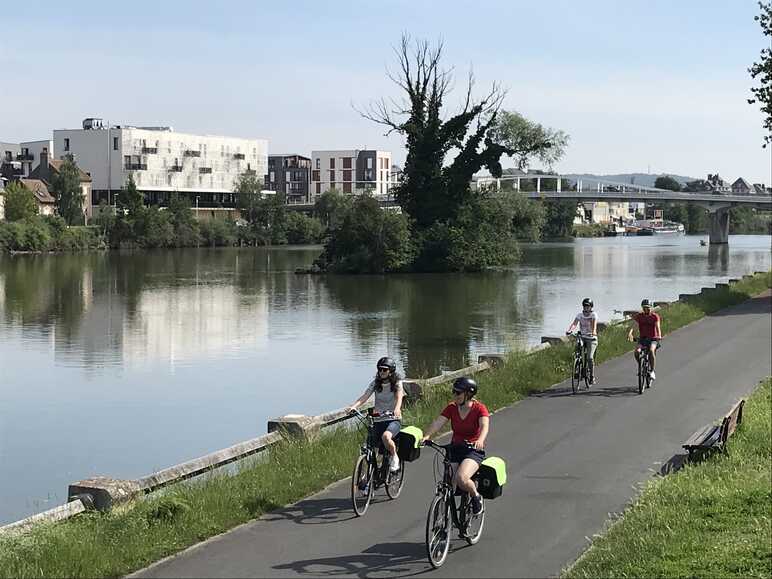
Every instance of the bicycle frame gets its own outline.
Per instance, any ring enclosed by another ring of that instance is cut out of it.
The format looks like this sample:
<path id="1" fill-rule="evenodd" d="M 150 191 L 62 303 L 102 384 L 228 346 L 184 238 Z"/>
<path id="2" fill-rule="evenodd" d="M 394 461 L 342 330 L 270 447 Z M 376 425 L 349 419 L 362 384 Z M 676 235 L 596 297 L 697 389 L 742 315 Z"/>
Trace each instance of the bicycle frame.
<path id="1" fill-rule="evenodd" d="M 388 465 L 385 449 L 382 445 L 381 441 L 376 439 L 374 428 L 374 417 L 379 416 L 369 412 L 365 415 L 358 411 L 354 410 L 353 415 L 357 417 L 367 430 L 366 442 L 360 446 L 360 454 L 365 455 L 373 476 L 373 482 L 377 488 L 382 485 L 386 480 Z M 384 458 L 379 466 L 377 462 L 377 456 L 380 450 Z"/>
<path id="2" fill-rule="evenodd" d="M 440 496 L 444 496 L 446 504 L 450 510 L 453 524 L 459 531 L 463 531 L 463 523 L 459 517 L 459 506 L 455 499 L 455 490 L 453 482 L 454 474 L 452 464 L 450 460 L 450 450 L 451 444 L 445 445 L 439 445 L 429 440 L 424 443 L 434 449 L 442 455 L 443 459 L 443 477 L 437 484 L 435 495 Z M 465 495 L 468 493 L 460 491 Z"/>

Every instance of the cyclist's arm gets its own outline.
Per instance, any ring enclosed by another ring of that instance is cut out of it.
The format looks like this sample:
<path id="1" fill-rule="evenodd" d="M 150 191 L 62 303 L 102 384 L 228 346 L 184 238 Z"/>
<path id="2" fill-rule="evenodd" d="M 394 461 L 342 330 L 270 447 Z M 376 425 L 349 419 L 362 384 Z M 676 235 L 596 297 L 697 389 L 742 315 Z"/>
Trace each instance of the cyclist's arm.
<path id="1" fill-rule="evenodd" d="M 660 322 L 661 322 L 660 318 L 658 317 L 655 323 L 655 335 L 661 337 L 662 335 Z"/>
<path id="2" fill-rule="evenodd" d="M 593 336 L 597 336 L 597 317 L 593 316 L 592 320 L 591 321 L 591 335 Z"/>
<path id="3" fill-rule="evenodd" d="M 400 419 L 402 415 L 401 412 L 401 408 L 404 396 L 404 391 L 401 380 L 398 384 L 397 391 L 395 395 L 396 400 L 395 401 L 394 414 L 395 418 Z"/>
<path id="4" fill-rule="evenodd" d="M 353 410 L 358 408 L 362 404 L 366 402 L 372 395 L 374 390 L 371 384 L 366 389 L 364 393 L 354 402 L 348 407 L 349 410 Z"/>
<path id="5" fill-rule="evenodd" d="M 444 416 L 441 415 L 432 422 L 424 433 L 423 441 L 430 439 L 437 432 L 448 422 L 448 419 Z"/>
<path id="6" fill-rule="evenodd" d="M 488 433 L 490 420 L 488 416 L 482 416 L 479 418 L 480 434 L 478 439 L 474 445 L 477 450 L 481 450 L 484 449 L 485 443 Z"/>
<path id="7" fill-rule="evenodd" d="M 578 320 L 574 319 L 566 331 L 566 334 L 570 334 L 576 326 L 577 325 L 577 321 Z"/>

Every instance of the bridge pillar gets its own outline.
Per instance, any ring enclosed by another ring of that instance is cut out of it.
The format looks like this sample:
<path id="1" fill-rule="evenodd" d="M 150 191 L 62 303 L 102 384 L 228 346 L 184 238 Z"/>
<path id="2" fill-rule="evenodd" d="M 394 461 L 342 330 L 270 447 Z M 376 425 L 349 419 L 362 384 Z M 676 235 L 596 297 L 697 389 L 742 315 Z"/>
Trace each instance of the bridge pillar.
<path id="1" fill-rule="evenodd" d="M 556 185 L 557 189 L 556 188 L 557 192 L 561 192 L 562 188 L 561 178 L 559 177 L 558 176 Z"/>
<path id="2" fill-rule="evenodd" d="M 729 207 L 722 207 L 714 209 L 712 207 L 709 211 L 709 240 L 710 244 L 727 244 L 729 232 Z"/>
<path id="3" fill-rule="evenodd" d="M 539 177 L 537 177 L 537 193 L 541 193 L 541 178 Z"/>
<path id="4" fill-rule="evenodd" d="M 520 179 L 519 176 L 516 180 L 516 190 L 519 192 L 521 190 L 520 183 Z"/>

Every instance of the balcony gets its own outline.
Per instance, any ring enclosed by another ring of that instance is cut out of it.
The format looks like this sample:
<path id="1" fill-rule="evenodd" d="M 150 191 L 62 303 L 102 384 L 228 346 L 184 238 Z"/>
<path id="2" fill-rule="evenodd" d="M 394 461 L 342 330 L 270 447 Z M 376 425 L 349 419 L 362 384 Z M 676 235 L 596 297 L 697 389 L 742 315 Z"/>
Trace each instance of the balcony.
<path id="1" fill-rule="evenodd" d="M 147 170 L 147 164 L 145 163 L 128 163 L 124 165 L 124 169 L 130 171 Z"/>
<path id="2" fill-rule="evenodd" d="M 157 154 L 158 152 L 158 148 L 156 147 L 142 147 L 142 154 Z"/>
<path id="3" fill-rule="evenodd" d="M 27 154 L 20 154 L 16 155 L 16 160 L 19 161 L 33 161 L 34 159 L 34 155 L 30 153 L 25 153 Z"/>
<path id="4" fill-rule="evenodd" d="M 211 174 L 212 172 L 212 168 L 210 167 L 200 167 L 199 169 L 199 173 L 202 174 Z"/>
<path id="5" fill-rule="evenodd" d="M 201 155 L 201 151 L 199 150 L 191 150 L 189 149 L 184 151 L 184 153 L 183 153 L 185 157 L 200 157 Z"/>
<path id="6" fill-rule="evenodd" d="M 171 172 L 182 172 L 183 168 L 183 166 L 181 165 L 172 165 L 168 167 L 168 171 Z"/>
<path id="7" fill-rule="evenodd" d="M 245 160 L 245 154 L 243 153 L 236 153 L 234 154 L 233 155 L 233 159 L 238 160 Z"/>

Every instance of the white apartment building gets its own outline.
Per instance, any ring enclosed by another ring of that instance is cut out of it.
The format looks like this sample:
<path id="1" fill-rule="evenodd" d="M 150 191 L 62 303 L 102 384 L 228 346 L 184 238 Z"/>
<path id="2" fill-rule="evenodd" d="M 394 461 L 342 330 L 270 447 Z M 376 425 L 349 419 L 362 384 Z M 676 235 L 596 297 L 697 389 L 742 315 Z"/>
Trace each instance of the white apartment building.
<path id="1" fill-rule="evenodd" d="M 33 170 L 40 163 L 40 153 L 47 152 L 50 158 L 53 158 L 53 140 L 39 140 L 19 143 L 10 143 L 0 142 L 0 163 L 4 164 L 8 166 L 7 171 L 15 178 L 28 178 Z"/>
<path id="2" fill-rule="evenodd" d="M 312 203 L 321 194 L 333 188 L 347 194 L 362 193 L 369 190 L 376 195 L 388 195 L 393 183 L 391 172 L 392 162 L 391 152 L 372 150 L 327 150 L 325 151 L 312 151 L 311 189 L 309 197 Z"/>
<path id="3" fill-rule="evenodd" d="M 262 179 L 267 169 L 267 140 L 177 133 L 170 127 L 105 126 L 100 118 L 84 119 L 82 129 L 54 130 L 54 147 L 60 159 L 71 153 L 79 167 L 92 176 L 92 203 L 97 206 L 102 200 L 114 205 L 116 195 L 132 176 L 139 191 L 143 192 L 147 204 L 165 204 L 170 193 L 176 191 L 188 197 L 193 207 L 212 211 L 223 209 L 230 210 L 236 206 L 236 197 L 233 192 L 236 181 L 245 172 Z"/>

